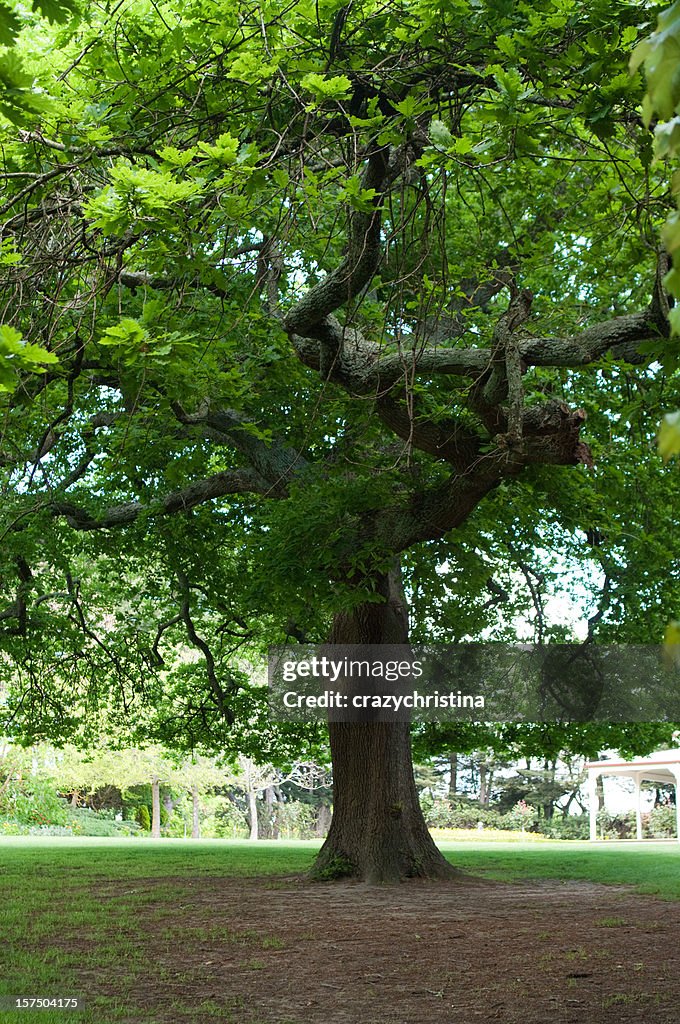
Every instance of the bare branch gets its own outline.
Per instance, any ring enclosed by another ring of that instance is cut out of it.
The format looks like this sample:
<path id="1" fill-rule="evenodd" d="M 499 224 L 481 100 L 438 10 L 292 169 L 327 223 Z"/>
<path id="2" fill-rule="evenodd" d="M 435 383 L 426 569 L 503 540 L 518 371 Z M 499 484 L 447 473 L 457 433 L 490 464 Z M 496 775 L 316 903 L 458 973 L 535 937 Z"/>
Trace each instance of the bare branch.
<path id="1" fill-rule="evenodd" d="M 206 642 L 197 632 L 191 615 L 190 602 L 190 584 L 185 574 L 178 569 L 176 574 L 181 594 L 181 618 L 184 622 L 189 640 L 204 656 L 208 680 L 217 706 L 220 712 L 229 724 L 233 724 L 234 714 L 227 702 L 228 696 L 234 693 L 237 687 L 232 681 L 224 691 L 217 677 L 215 661 L 209 646 Z"/>

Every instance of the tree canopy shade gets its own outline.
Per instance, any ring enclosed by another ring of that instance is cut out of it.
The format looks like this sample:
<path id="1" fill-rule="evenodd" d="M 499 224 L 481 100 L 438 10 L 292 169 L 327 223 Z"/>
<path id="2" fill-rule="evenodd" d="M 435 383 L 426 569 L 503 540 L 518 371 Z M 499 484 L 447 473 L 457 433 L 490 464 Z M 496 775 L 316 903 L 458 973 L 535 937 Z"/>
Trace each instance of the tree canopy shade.
<path id="1" fill-rule="evenodd" d="M 366 643 L 405 642 L 409 624 L 399 561 L 420 631 L 474 636 L 508 594 L 493 572 L 507 560 L 525 575 L 533 598 L 537 550 L 560 546 L 601 569 L 605 584 L 590 627 L 616 639 L 654 640 L 678 591 L 673 493 L 678 479 L 657 460 L 653 435 L 661 413 L 679 402 L 663 277 L 668 267 L 656 232 L 671 203 L 664 169 L 652 162 L 651 136 L 640 117 L 641 75 L 628 73 L 629 54 L 657 13 L 634 3 L 469 0 L 330 3 L 131 2 L 110 12 L 90 7 L 67 30 L 29 27 L 15 47 L 44 101 L 40 115 L 4 123 L 0 335 L 5 393 L 1 431 L 3 647 L 14 721 L 46 721 L 52 731 L 71 728 L 62 687 L 90 672 L 94 690 L 116 678 L 127 701 L 155 682 L 167 648 L 180 635 L 202 655 L 201 685 L 222 720 L 238 719 L 239 680 L 221 672 L 220 657 L 258 635 Z M 406 725 L 331 725 L 336 813 L 319 868 L 377 879 L 446 872 L 417 807 Z M 31 344 L 50 352 L 38 374 Z"/>

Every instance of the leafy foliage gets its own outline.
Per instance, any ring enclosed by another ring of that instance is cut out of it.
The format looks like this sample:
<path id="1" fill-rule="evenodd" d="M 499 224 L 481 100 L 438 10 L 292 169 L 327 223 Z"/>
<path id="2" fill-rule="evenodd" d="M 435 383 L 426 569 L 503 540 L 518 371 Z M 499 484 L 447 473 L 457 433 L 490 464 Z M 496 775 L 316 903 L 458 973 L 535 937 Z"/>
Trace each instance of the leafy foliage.
<path id="1" fill-rule="evenodd" d="M 236 749 L 275 764 L 322 743 L 321 733 L 270 725 L 263 686 L 249 678 L 268 641 L 326 638 L 332 618 L 383 601 L 386 574 L 401 558 L 414 638 L 574 639 L 570 624 L 545 610 L 580 580 L 581 616 L 592 639 L 656 641 L 678 600 L 676 486 L 656 452 L 655 423 L 680 401 L 677 343 L 669 336 L 658 229 L 669 213 L 666 175 L 637 112 L 645 90 L 640 73 L 627 71 L 632 49 L 650 30 L 655 12 L 627 4 L 466 2 L 436 8 L 420 0 L 336 5 L 163 4 L 160 9 L 137 0 L 110 14 L 93 7 L 65 28 L 25 25 L 9 53 L 27 124 L 17 131 L 15 103 L 0 109 L 6 191 L 0 281 L 3 314 L 2 411 L 2 677 L 8 723 L 26 738 L 99 735 L 102 714 L 137 741 Z M 526 731 L 523 738 L 505 733 L 495 743 L 597 749 L 605 737 Z M 663 436 L 665 458 L 678 446 L 672 419 Z M 654 743 L 651 732 L 617 736 L 622 742 Z M 455 742 L 448 726 L 427 742 Z M 40 7 L 49 19 L 69 8 Z"/>

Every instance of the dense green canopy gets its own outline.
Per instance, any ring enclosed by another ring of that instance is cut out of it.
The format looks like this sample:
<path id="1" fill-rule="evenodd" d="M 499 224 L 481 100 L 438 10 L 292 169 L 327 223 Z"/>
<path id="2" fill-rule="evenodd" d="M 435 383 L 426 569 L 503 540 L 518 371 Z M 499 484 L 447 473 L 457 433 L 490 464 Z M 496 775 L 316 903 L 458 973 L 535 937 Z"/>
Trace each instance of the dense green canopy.
<path id="1" fill-rule="evenodd" d="M 24 69 L 0 107 L 3 166 L 0 344 L 2 519 L 0 642 L 12 721 L 35 733 L 69 735 L 105 691 L 126 714 L 149 701 L 159 709 L 160 732 L 183 716 L 192 738 L 252 713 L 233 656 L 285 637 L 325 639 L 332 616 L 381 599 L 381 580 L 400 555 L 415 638 L 512 637 L 525 619 L 542 639 L 572 639 L 571 628 L 545 613 L 546 595 L 574 585 L 598 638 L 658 642 L 678 605 L 677 474 L 656 455 L 655 432 L 661 415 L 678 406 L 677 341 L 669 338 L 660 227 L 672 206 L 665 166 L 652 162 L 652 134 L 641 119 L 642 76 L 628 70 L 630 53 L 655 23 L 657 10 L 634 3 L 469 0 L 327 3 L 132 2 L 111 11 L 89 6 L 61 29 L 16 9 L 26 26 L 2 59 Z M 181 661 L 180 646 L 196 650 L 201 663 Z"/>

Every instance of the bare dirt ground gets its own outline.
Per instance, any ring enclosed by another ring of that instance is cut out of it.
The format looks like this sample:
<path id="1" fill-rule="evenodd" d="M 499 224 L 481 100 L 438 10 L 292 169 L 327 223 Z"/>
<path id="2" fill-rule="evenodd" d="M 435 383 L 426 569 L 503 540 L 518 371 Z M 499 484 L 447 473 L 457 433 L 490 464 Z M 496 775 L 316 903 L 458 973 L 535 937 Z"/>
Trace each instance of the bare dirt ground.
<path id="1" fill-rule="evenodd" d="M 178 1007 L 195 1007 L 198 1019 L 264 1024 L 469 1024 L 480 1021 L 507 1024 L 680 1024 L 680 904 L 630 894 L 626 889 L 575 882 L 497 883 L 472 879 L 451 883 L 410 882 L 396 887 L 373 888 L 356 883 L 313 884 L 301 879 L 217 879 L 175 880 L 182 896 L 178 903 L 160 910 L 153 891 L 170 879 L 146 880 L 139 888 L 143 904 L 148 891 L 148 913 L 141 905 L 138 922 L 149 968 L 143 989 L 130 1002 L 129 1022 L 135 1023 L 134 1003 L 162 1023 L 186 1019 Z M 104 903 L 117 900 L 112 888 L 101 895 Z"/>

